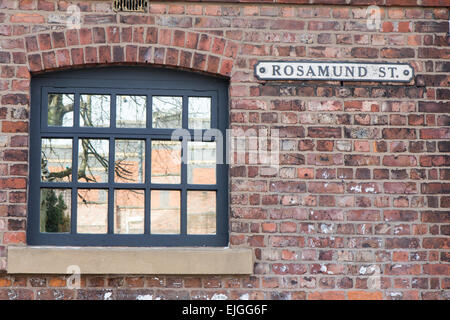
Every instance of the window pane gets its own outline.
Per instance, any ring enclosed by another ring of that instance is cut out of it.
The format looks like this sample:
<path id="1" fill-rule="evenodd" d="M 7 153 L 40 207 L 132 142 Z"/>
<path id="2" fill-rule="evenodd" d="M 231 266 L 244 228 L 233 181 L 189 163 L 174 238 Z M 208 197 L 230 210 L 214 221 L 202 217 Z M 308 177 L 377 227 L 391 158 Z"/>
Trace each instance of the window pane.
<path id="1" fill-rule="evenodd" d="M 108 182 L 108 168 L 109 146 L 109 140 L 103 139 L 80 139 L 79 142 L 78 174 L 78 180 L 84 182 Z"/>
<path id="2" fill-rule="evenodd" d="M 80 127 L 110 127 L 110 95 L 96 95 L 84 94 L 80 96 Z"/>
<path id="3" fill-rule="evenodd" d="M 52 126 L 73 127 L 73 118 L 74 98 L 74 94 L 65 94 L 49 93 L 48 96 L 48 114 L 47 116 L 48 126 Z"/>
<path id="4" fill-rule="evenodd" d="M 189 119 L 189 128 L 194 129 L 209 129 L 211 125 L 211 97 L 189 97 L 188 101 L 189 111 L 188 109 Z"/>
<path id="5" fill-rule="evenodd" d="M 142 190 L 115 190 L 114 203 L 114 233 L 121 234 L 144 234 L 144 228 L 145 192 Z"/>
<path id="6" fill-rule="evenodd" d="M 216 234 L 216 191 L 187 191 L 187 234 Z"/>
<path id="7" fill-rule="evenodd" d="M 99 234 L 103 234 L 107 233 L 107 223 L 108 201 L 108 191 L 103 189 L 78 189 L 77 204 L 77 233 Z"/>
<path id="8" fill-rule="evenodd" d="M 122 128 L 146 128 L 146 96 L 122 95 L 118 95 L 116 98 L 116 126 Z"/>
<path id="9" fill-rule="evenodd" d="M 152 117 L 152 124 L 153 128 L 182 128 L 182 97 L 157 96 L 153 96 Z"/>
<path id="10" fill-rule="evenodd" d="M 151 233 L 156 234 L 180 234 L 180 192 L 171 190 L 151 190 Z"/>
<path id="11" fill-rule="evenodd" d="M 216 184 L 216 142 L 208 142 L 192 141 L 188 141 L 188 156 L 187 175 L 189 184 Z"/>
<path id="12" fill-rule="evenodd" d="M 145 179 L 145 140 L 127 140 L 123 139 L 121 140 L 115 140 L 115 182 L 124 183 L 143 183 Z"/>
<path id="13" fill-rule="evenodd" d="M 153 183 L 165 183 L 169 184 L 181 182 L 180 176 L 181 174 L 181 142 L 177 141 L 170 141 L 152 140 L 151 179 Z"/>
<path id="14" fill-rule="evenodd" d="M 65 233 L 70 232 L 71 226 L 71 189 L 57 189 L 41 188 L 40 193 L 40 232 L 55 233 Z"/>
<path id="15" fill-rule="evenodd" d="M 41 138 L 41 181 L 62 182 L 67 182 L 71 181 L 72 169 L 72 139 Z"/>

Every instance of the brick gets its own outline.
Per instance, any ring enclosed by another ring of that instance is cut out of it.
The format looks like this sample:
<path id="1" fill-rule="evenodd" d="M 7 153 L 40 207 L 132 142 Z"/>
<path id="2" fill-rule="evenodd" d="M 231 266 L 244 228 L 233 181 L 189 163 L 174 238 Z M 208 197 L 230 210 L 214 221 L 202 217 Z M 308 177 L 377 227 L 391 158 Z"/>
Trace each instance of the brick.
<path id="1" fill-rule="evenodd" d="M 370 47 L 355 47 L 351 49 L 351 56 L 355 58 L 377 58 L 379 54 L 379 49 Z"/>
<path id="2" fill-rule="evenodd" d="M 352 221 L 379 221 L 381 218 L 380 212 L 377 210 L 351 210 L 346 213 L 347 217 L 347 220 Z"/>
<path id="3" fill-rule="evenodd" d="M 308 300 L 345 300 L 346 296 L 345 291 L 324 291 L 322 292 L 312 292 L 308 294 Z"/>
<path id="4" fill-rule="evenodd" d="M 437 275 L 442 275 L 449 276 L 450 274 L 450 270 L 449 265 L 445 264 L 427 264 L 423 265 L 424 274 Z"/>
<path id="5" fill-rule="evenodd" d="M 416 157 L 412 156 L 407 156 L 397 155 L 395 156 L 385 156 L 384 155 L 382 164 L 386 166 L 402 167 L 415 166 L 417 165 L 417 161 Z"/>
<path id="6" fill-rule="evenodd" d="M 402 238 L 398 237 L 400 238 L 388 238 L 384 241 L 386 241 L 386 248 L 388 249 L 407 248 L 411 249 L 412 248 L 417 248 L 420 246 L 419 239 L 413 238 Z"/>
<path id="7" fill-rule="evenodd" d="M 309 182 L 308 185 L 308 191 L 312 193 L 331 193 L 335 194 L 344 193 L 344 186 L 342 183 L 332 182 L 323 182 L 325 183 L 319 182 Z"/>
<path id="8" fill-rule="evenodd" d="M 397 128 L 387 128 L 382 131 L 383 138 L 388 139 L 416 139 L 416 133 L 415 129 Z"/>
<path id="9" fill-rule="evenodd" d="M 317 138 L 341 138 L 341 130 L 340 128 L 328 127 L 309 127 L 308 130 L 308 137 Z"/>
<path id="10" fill-rule="evenodd" d="M 26 239 L 25 232 L 5 232 L 3 235 L 3 243 L 6 244 L 25 244 Z"/>
<path id="11" fill-rule="evenodd" d="M 382 300 L 383 298 L 383 293 L 380 291 L 376 292 L 356 291 L 349 291 L 348 294 L 348 299 L 351 300 Z"/>
<path id="12" fill-rule="evenodd" d="M 447 249 L 447 251 L 450 247 L 450 243 L 448 238 L 441 238 L 435 237 L 433 238 L 424 238 L 422 244 L 423 248 L 432 249 Z"/>
<path id="13" fill-rule="evenodd" d="M 13 23 L 44 23 L 45 21 L 45 17 L 39 14 L 17 13 L 15 13 L 17 14 L 13 14 L 10 18 L 10 21 Z"/>

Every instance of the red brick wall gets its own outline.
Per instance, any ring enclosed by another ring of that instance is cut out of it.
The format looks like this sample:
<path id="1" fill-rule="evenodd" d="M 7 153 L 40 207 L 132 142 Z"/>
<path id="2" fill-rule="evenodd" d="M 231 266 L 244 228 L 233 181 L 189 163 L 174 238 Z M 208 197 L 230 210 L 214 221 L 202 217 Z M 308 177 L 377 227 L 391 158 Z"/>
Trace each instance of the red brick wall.
<path id="1" fill-rule="evenodd" d="M 280 4 L 192 2 L 152 2 L 146 14 L 113 13 L 110 1 L 75 1 L 81 9 L 82 26 L 80 30 L 70 30 L 57 19 L 65 13 L 69 3 L 64 1 L 0 0 L 0 271 L 0 299 L 67 299 L 104 298 L 109 291 L 112 298 L 135 298 L 140 295 L 164 298 L 206 299 L 220 293 L 232 299 L 448 299 L 450 278 L 449 258 L 450 156 L 449 100 L 450 56 L 446 0 L 412 0 L 351 1 L 352 5 L 338 5 L 346 1 L 301 1 L 272 1 Z M 118 63 L 163 65 L 230 77 L 230 123 L 233 128 L 279 128 L 281 137 L 280 170 L 275 173 L 261 165 L 230 166 L 230 247 L 252 247 L 256 259 L 252 276 L 83 276 L 81 290 L 67 290 L 64 276 L 6 275 L 8 246 L 26 245 L 29 108 L 30 73 L 89 65 Z M 409 62 L 415 69 L 415 79 L 407 84 L 355 82 L 258 82 L 252 74 L 256 60 L 307 59 Z M 381 6 L 381 31 L 366 28 L 366 7 L 374 3 Z"/>

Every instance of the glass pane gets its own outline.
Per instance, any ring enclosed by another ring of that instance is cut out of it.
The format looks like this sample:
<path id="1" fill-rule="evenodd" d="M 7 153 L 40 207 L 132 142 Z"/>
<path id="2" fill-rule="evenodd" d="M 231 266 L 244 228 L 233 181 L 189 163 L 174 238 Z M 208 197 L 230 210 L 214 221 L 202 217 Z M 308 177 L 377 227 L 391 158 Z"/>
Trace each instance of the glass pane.
<path id="1" fill-rule="evenodd" d="M 187 191 L 187 234 L 216 234 L 216 191 Z"/>
<path id="2" fill-rule="evenodd" d="M 170 141 L 152 140 L 151 179 L 153 183 L 164 183 L 169 184 L 176 183 L 180 183 L 181 167 L 181 142 L 177 141 Z"/>
<path id="3" fill-rule="evenodd" d="M 71 189 L 56 189 L 42 188 L 40 191 L 40 232 L 57 233 L 65 233 L 70 232 L 71 226 Z"/>
<path id="4" fill-rule="evenodd" d="M 146 96 L 119 95 L 116 98 L 116 126 L 123 128 L 146 128 Z"/>
<path id="5" fill-rule="evenodd" d="M 41 138 L 41 181 L 62 182 L 67 182 L 71 181 L 72 171 L 72 139 Z"/>
<path id="6" fill-rule="evenodd" d="M 216 184 L 216 142 L 210 142 L 188 141 L 188 156 L 187 175 L 189 184 Z"/>
<path id="7" fill-rule="evenodd" d="M 84 182 L 108 182 L 108 168 L 109 146 L 109 140 L 103 139 L 79 139 L 78 177 L 78 180 Z"/>
<path id="8" fill-rule="evenodd" d="M 151 233 L 156 234 L 180 234 L 180 191 L 166 190 L 151 190 Z"/>
<path id="9" fill-rule="evenodd" d="M 189 97 L 188 102 L 189 110 L 188 108 L 189 120 L 189 128 L 194 129 L 209 129 L 211 121 L 211 97 Z"/>
<path id="10" fill-rule="evenodd" d="M 99 234 L 103 234 L 107 233 L 107 224 L 108 202 L 108 191 L 103 189 L 78 189 L 77 204 L 77 233 Z"/>
<path id="11" fill-rule="evenodd" d="M 144 228 L 145 192 L 142 190 L 126 190 L 115 190 L 114 203 L 114 233 L 121 234 L 144 234 Z"/>
<path id="12" fill-rule="evenodd" d="M 110 95 L 96 95 L 84 94 L 80 96 L 80 127 L 110 127 Z"/>
<path id="13" fill-rule="evenodd" d="M 153 96 L 152 117 L 152 124 L 153 128 L 182 128 L 182 97 L 158 96 Z"/>
<path id="14" fill-rule="evenodd" d="M 115 140 L 115 182 L 124 183 L 143 183 L 145 179 L 145 140 L 128 140 L 122 139 L 120 140 Z"/>
<path id="15" fill-rule="evenodd" d="M 73 127 L 73 118 L 74 98 L 74 94 L 50 93 L 48 96 L 48 114 L 47 116 L 48 126 L 52 126 Z"/>

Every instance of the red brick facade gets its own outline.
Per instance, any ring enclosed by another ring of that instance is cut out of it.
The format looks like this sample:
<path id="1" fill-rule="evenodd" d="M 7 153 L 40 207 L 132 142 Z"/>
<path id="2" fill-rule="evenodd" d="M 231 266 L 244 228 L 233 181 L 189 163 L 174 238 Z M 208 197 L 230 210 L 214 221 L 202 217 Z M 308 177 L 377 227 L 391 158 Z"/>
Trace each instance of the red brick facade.
<path id="1" fill-rule="evenodd" d="M 70 29 L 57 17 L 65 17 L 69 1 L 0 0 L 0 299 L 103 299 L 108 291 L 114 299 L 135 298 L 141 294 L 163 299 L 208 299 L 220 293 L 232 299 L 449 299 L 450 153 L 450 55 L 448 29 L 448 0 L 351 0 L 278 1 L 234 1 L 230 4 L 204 1 L 150 2 L 147 13 L 114 13 L 110 1 L 75 1 L 81 10 L 81 29 Z M 29 109 L 31 74 L 46 71 L 107 64 L 146 65 L 166 66 L 230 78 L 230 128 L 276 128 L 280 130 L 280 169 L 276 173 L 263 165 L 230 165 L 230 247 L 253 248 L 255 272 L 249 276 L 82 276 L 82 289 L 74 290 L 66 288 L 65 276 L 6 274 L 8 246 L 26 246 Z M 259 60 L 282 60 L 375 61 L 411 63 L 416 77 L 407 84 L 364 82 L 258 81 L 253 75 L 253 66 Z M 366 7 L 374 4 L 381 7 L 381 30 L 368 30 Z"/>

